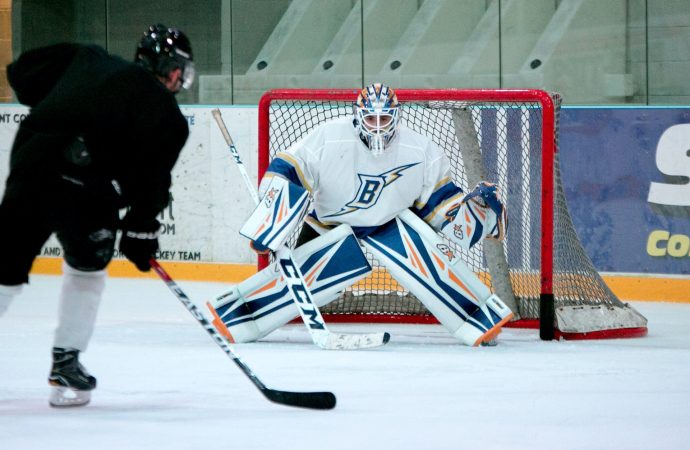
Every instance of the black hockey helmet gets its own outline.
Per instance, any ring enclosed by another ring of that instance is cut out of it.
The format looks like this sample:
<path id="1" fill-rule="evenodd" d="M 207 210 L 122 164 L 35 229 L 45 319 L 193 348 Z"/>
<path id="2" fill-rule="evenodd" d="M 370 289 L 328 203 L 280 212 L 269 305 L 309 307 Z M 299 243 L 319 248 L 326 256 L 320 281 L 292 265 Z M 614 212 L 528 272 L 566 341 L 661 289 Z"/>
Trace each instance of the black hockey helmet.
<path id="1" fill-rule="evenodd" d="M 175 28 L 170 28 L 160 23 L 149 27 L 137 47 L 135 61 L 146 69 L 159 76 L 167 77 L 170 72 L 178 68 L 182 69 L 182 89 L 188 89 L 192 85 L 195 73 L 191 45 L 189 40 L 183 32 Z"/>

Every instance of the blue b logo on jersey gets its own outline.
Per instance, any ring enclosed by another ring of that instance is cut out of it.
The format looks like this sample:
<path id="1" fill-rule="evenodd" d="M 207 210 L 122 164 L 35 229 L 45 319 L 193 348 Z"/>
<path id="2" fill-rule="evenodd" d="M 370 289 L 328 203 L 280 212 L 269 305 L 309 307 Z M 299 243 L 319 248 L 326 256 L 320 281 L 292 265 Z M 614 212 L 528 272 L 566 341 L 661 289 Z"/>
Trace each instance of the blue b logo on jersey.
<path id="1" fill-rule="evenodd" d="M 381 187 L 385 185 L 385 180 L 381 175 L 375 176 L 370 175 L 358 174 L 360 181 L 360 186 L 354 200 L 348 203 L 347 206 L 354 208 L 365 209 L 371 206 L 376 202 L 382 191 Z"/>
<path id="2" fill-rule="evenodd" d="M 358 190 L 354 198 L 350 201 L 336 213 L 324 216 L 322 217 L 334 217 L 344 215 L 360 209 L 367 209 L 375 205 L 383 191 L 384 188 L 392 183 L 402 176 L 402 172 L 418 164 L 418 162 L 395 168 L 379 175 L 357 174 L 360 182 Z"/>

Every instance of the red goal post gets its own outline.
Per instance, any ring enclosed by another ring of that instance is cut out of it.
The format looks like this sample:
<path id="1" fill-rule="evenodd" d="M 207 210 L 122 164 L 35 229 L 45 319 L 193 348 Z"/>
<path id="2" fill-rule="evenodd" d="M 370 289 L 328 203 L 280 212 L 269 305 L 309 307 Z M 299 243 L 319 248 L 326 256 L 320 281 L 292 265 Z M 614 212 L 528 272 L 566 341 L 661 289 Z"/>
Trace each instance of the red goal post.
<path id="1" fill-rule="evenodd" d="M 463 190 L 471 189 L 480 178 L 499 183 L 504 189 L 509 217 L 508 236 L 502 246 L 479 244 L 470 252 L 462 253 L 461 258 L 521 317 L 512 326 L 539 327 L 541 339 L 630 337 L 646 335 L 646 319 L 629 306 L 616 298 L 600 277 L 582 248 L 569 216 L 560 179 L 557 156 L 560 97 L 542 90 L 526 89 L 397 89 L 396 93 L 401 105 L 401 119 L 407 126 L 430 137 L 449 157 L 454 180 Z M 283 89 L 267 91 L 259 101 L 258 177 L 262 178 L 274 155 L 299 141 L 311 130 L 324 121 L 350 114 L 359 89 Z M 342 297 L 321 310 L 329 321 L 396 322 L 430 322 L 434 320 L 415 298 L 390 278 L 373 260 L 374 274 L 344 293 Z M 268 264 L 267 258 L 259 258 L 259 270 Z M 554 237 L 558 240 L 560 251 L 554 248 Z M 461 250 L 448 243 L 457 253 Z"/>

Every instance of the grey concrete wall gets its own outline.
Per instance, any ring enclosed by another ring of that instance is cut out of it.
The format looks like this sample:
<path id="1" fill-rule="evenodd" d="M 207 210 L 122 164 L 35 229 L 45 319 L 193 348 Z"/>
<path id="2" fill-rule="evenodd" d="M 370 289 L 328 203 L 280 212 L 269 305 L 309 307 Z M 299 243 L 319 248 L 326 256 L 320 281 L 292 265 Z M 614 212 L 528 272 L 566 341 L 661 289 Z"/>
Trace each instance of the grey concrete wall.
<path id="1" fill-rule="evenodd" d="M 195 2 L 184 0 L 150 1 L 128 0 L 12 0 L 12 53 L 65 40 L 97 43 L 126 58 L 131 58 L 138 38 L 149 23 L 161 22 L 180 27 L 192 38 L 199 81 L 191 91 L 180 95 L 180 103 L 255 103 L 264 90 L 276 87 L 351 87 L 378 80 L 405 87 L 536 87 L 563 92 L 566 104 L 632 103 L 637 104 L 690 104 L 690 2 L 683 0 L 500 0 L 501 16 L 497 15 L 499 0 L 206 0 Z M 286 14 L 299 3 L 310 3 L 300 20 L 291 24 Z M 256 70 L 264 53 L 272 57 L 268 70 Z M 561 19 L 569 8 L 576 12 L 566 20 Z M 289 33 L 281 34 L 280 29 L 287 21 Z M 541 67 L 529 66 L 538 58 Z"/>
<path id="2" fill-rule="evenodd" d="M 649 59 L 648 63 L 649 83 L 649 96 L 651 104 L 690 104 L 690 82 L 688 82 L 690 71 L 690 1 L 684 0 L 656 0 L 648 2 L 648 31 Z"/>

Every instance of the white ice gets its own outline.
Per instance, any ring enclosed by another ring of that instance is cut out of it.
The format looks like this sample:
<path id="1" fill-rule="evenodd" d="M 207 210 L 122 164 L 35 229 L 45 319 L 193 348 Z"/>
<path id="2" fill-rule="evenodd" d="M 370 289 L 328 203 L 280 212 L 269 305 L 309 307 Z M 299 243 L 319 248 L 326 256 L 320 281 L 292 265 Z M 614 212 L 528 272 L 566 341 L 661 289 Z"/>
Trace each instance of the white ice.
<path id="1" fill-rule="evenodd" d="M 531 330 L 505 330 L 497 348 L 468 348 L 457 344 L 441 327 L 425 325 L 330 325 L 335 331 L 391 331 L 392 339 L 384 348 L 361 351 L 327 351 L 314 347 L 302 325 L 290 325 L 257 342 L 233 347 L 266 385 L 274 389 L 302 391 L 331 390 L 339 401 L 334 411 L 314 411 L 292 408 L 268 402 L 158 279 L 109 279 L 94 338 L 82 361 L 99 380 L 90 406 L 57 410 L 48 406 L 47 375 L 57 308 L 58 277 L 36 275 L 0 321 L 0 450 L 213 449 L 390 450 L 407 449 L 680 449 L 690 448 L 690 304 L 633 303 L 649 320 L 649 336 L 641 339 L 544 342 Z M 230 286 L 218 283 L 177 282 L 198 305 Z"/>

